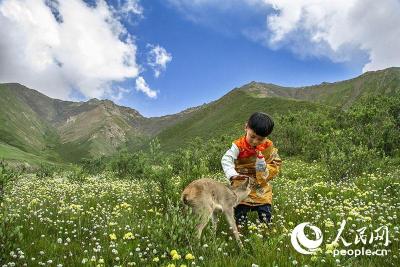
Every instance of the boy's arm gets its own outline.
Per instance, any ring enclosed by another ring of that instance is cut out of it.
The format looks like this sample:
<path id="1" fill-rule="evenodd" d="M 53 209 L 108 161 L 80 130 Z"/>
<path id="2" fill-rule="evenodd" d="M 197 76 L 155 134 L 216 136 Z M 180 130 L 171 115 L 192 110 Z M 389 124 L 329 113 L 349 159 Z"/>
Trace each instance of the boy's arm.
<path id="1" fill-rule="evenodd" d="M 267 166 L 269 173 L 267 180 L 268 181 L 273 180 L 275 176 L 279 173 L 282 162 L 281 158 L 280 157 L 277 152 L 278 152 L 278 149 L 274 147 L 273 146 L 272 152 L 270 156 L 267 160 Z"/>
<path id="2" fill-rule="evenodd" d="M 235 169 L 235 167 L 234 160 L 237 159 L 237 158 L 239 154 L 239 149 L 236 144 L 232 144 L 232 147 L 228 150 L 226 152 L 223 156 L 221 160 L 222 167 L 226 176 L 228 180 L 233 176 L 239 175 Z"/>

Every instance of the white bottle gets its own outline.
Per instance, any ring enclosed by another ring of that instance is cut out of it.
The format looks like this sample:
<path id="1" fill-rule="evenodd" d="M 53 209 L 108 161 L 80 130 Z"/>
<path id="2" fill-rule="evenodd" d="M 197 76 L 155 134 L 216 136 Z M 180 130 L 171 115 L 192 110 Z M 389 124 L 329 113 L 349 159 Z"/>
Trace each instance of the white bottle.
<path id="1" fill-rule="evenodd" d="M 257 154 L 256 162 L 255 166 L 256 170 L 256 175 L 257 181 L 259 181 L 266 180 L 266 179 L 268 175 L 266 172 L 266 162 L 264 156 L 261 152 L 262 151 L 258 151 Z"/>

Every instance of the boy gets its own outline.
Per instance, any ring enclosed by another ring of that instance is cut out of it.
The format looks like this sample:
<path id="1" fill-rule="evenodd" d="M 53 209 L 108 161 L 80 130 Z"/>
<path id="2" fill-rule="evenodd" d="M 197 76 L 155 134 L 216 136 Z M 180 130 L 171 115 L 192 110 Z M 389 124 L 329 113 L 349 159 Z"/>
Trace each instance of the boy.
<path id="1" fill-rule="evenodd" d="M 251 176 L 256 179 L 256 172 L 255 168 L 256 156 L 259 151 L 263 154 L 266 161 L 266 172 L 264 176 L 256 181 L 256 189 L 253 189 L 247 198 L 242 201 L 235 209 L 235 215 L 236 223 L 245 225 L 247 222 L 247 212 L 252 211 L 257 211 L 260 222 L 269 223 L 271 219 L 272 187 L 269 181 L 273 179 L 278 173 L 282 162 L 271 140 L 266 137 L 272 133 L 274 123 L 271 117 L 265 113 L 257 112 L 250 116 L 249 120 L 245 125 L 245 135 L 234 141 L 231 148 L 226 152 L 222 158 L 221 163 L 226 176 L 230 180 L 231 184 L 241 183 L 243 180 L 243 175 Z"/>

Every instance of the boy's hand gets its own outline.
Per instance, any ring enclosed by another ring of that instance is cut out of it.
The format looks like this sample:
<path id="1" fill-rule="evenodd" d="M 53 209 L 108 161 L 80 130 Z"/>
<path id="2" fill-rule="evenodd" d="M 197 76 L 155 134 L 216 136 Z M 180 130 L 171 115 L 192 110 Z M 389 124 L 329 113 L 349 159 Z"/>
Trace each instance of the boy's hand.
<path id="1" fill-rule="evenodd" d="M 230 181 L 235 180 L 243 180 L 250 179 L 250 177 L 246 175 L 237 175 L 230 177 Z"/>

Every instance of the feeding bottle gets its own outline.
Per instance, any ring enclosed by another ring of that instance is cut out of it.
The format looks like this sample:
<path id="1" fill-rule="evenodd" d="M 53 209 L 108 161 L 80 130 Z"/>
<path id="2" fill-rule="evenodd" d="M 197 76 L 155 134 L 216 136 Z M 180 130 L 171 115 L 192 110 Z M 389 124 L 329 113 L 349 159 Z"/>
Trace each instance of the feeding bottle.
<path id="1" fill-rule="evenodd" d="M 266 177 L 264 177 L 266 174 L 266 162 L 264 156 L 261 152 L 262 151 L 258 151 L 257 153 L 256 164 L 255 163 L 256 171 L 256 175 L 257 181 L 261 181 L 263 178 L 265 181 Z"/>

